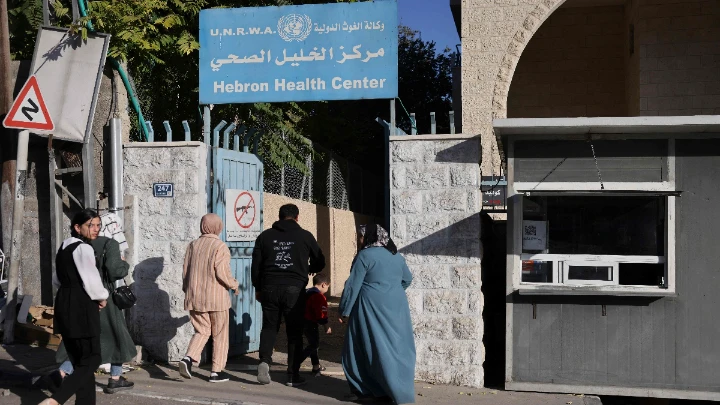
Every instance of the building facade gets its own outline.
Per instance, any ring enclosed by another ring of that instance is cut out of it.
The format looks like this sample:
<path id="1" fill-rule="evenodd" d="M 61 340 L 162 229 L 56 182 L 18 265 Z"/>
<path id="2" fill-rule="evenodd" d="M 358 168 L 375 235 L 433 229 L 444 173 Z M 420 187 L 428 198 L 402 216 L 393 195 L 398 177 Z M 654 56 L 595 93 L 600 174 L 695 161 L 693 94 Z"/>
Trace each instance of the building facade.
<path id="1" fill-rule="evenodd" d="M 621 118 L 628 117 L 680 117 L 680 126 L 693 125 L 681 117 L 720 114 L 720 0 L 449 0 L 462 43 L 462 59 L 454 75 L 461 81 L 456 83 L 453 100 L 457 117 L 461 117 L 460 135 L 391 137 L 391 229 L 419 282 L 408 292 L 414 317 L 418 355 L 418 379 L 480 386 L 493 381 L 512 382 L 512 345 L 505 330 L 512 320 L 513 279 L 504 279 L 515 270 L 512 260 L 504 261 L 513 237 L 504 210 L 489 210 L 482 195 L 495 189 L 487 180 L 509 178 L 507 149 L 499 139 L 499 127 L 507 124 L 506 119 L 540 119 L 594 117 Z M 480 268 L 470 283 L 459 275 L 458 268 L 472 265 Z M 656 125 L 638 118 L 632 126 Z M 663 396 L 644 387 L 641 395 Z M 575 388 L 571 385 L 552 389 L 568 392 Z M 583 151 L 592 161 L 593 147 Z M 605 165 L 606 169 L 622 172 L 623 168 Z M 604 152 L 607 145 L 599 145 L 597 152 Z M 546 170 L 543 175 L 552 175 L 552 167 Z M 682 393 L 689 387 L 676 386 Z M 539 184 L 547 179 L 533 179 Z M 466 330 L 459 325 L 473 325 Z"/>

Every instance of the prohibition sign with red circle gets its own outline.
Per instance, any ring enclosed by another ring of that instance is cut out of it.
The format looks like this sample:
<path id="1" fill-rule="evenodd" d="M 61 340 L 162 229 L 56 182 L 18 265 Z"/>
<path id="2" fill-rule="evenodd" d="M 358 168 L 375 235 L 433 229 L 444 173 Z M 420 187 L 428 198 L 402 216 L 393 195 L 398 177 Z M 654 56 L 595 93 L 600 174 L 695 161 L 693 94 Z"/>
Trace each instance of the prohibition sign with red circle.
<path id="1" fill-rule="evenodd" d="M 236 221 L 241 228 L 245 229 L 249 229 L 253 224 L 255 220 L 256 214 L 256 204 L 252 195 L 249 192 L 245 191 L 238 195 L 234 205 L 234 216 Z M 243 205 L 239 205 L 240 200 L 245 196 L 248 196 L 247 202 L 243 201 Z M 248 211 L 252 208 L 252 216 L 248 215 Z M 247 218 L 250 218 L 249 223 L 247 223 Z"/>

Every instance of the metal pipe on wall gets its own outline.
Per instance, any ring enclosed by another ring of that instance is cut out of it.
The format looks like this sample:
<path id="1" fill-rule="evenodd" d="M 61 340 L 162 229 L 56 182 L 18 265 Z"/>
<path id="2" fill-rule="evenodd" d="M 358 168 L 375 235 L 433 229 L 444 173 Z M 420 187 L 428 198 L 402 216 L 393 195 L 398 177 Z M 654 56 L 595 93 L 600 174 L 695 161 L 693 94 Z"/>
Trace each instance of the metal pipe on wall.
<path id="1" fill-rule="evenodd" d="M 110 195 L 110 211 L 116 213 L 120 218 L 124 220 L 124 213 L 122 208 L 124 204 L 123 169 L 122 131 L 122 121 L 118 118 L 112 118 L 110 128 L 110 144 L 112 188 Z"/>

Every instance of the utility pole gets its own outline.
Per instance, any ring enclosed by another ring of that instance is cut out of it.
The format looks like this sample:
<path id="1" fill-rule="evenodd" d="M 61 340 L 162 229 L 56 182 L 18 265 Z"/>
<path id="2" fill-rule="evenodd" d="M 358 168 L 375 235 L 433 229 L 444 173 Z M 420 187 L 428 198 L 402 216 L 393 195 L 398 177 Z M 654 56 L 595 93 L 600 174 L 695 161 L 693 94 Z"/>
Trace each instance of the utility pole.
<path id="1" fill-rule="evenodd" d="M 5 129 L 0 126 L 0 161 L 2 165 L 0 181 L 0 229 L 2 236 L 1 245 L 6 257 L 10 257 L 13 209 L 13 203 L 15 192 L 16 160 L 15 159 L 17 143 L 17 137 L 14 130 Z M 13 78 L 11 72 L 11 61 L 8 13 L 8 0 L 0 0 L 0 119 L 8 113 L 13 101 Z"/>

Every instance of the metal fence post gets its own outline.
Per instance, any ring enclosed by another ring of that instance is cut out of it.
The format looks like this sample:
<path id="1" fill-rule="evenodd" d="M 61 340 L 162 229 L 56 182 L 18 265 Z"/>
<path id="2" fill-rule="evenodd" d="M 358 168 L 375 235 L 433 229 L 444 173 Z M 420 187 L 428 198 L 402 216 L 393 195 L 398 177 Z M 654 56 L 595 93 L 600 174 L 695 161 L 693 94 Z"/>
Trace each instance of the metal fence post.
<path id="1" fill-rule="evenodd" d="M 312 152 L 310 152 L 306 159 L 306 165 L 308 169 L 308 201 L 311 202 L 313 201 L 314 177 L 314 173 L 313 166 L 314 168 L 312 157 Z M 310 144 L 312 150 L 314 150 L 312 142 Z"/>
<path id="2" fill-rule="evenodd" d="M 415 113 L 411 113 L 410 115 L 411 125 L 412 126 L 411 131 L 411 135 L 417 135 L 417 128 L 416 115 Z"/>
<path id="3" fill-rule="evenodd" d="M 285 164 L 284 161 L 281 167 L 281 185 L 280 194 L 281 196 L 285 196 Z M 285 140 L 286 142 L 286 138 L 284 130 L 281 136 L 284 142 Z"/>
<path id="4" fill-rule="evenodd" d="M 328 176 L 328 184 L 327 182 L 328 190 L 327 196 L 328 201 L 327 203 L 328 207 L 333 208 L 334 200 L 333 196 L 334 186 L 333 163 L 333 155 L 331 151 L 329 154 Z"/>
<path id="5" fill-rule="evenodd" d="M 436 134 L 436 116 L 435 112 L 431 112 L 430 114 L 431 126 L 431 134 Z"/>
<path id="6" fill-rule="evenodd" d="M 220 146 L 220 131 L 227 125 L 226 121 L 223 120 L 214 128 L 213 133 L 213 144 L 212 146 L 219 148 Z"/>
<path id="7" fill-rule="evenodd" d="M 204 107 L 203 122 L 203 139 L 205 144 L 210 145 L 211 127 L 211 115 L 210 108 L 207 106 Z"/>
<path id="8" fill-rule="evenodd" d="M 449 113 L 450 129 L 450 134 L 454 134 L 456 133 L 455 122 L 455 115 L 454 111 L 450 111 Z"/>
<path id="9" fill-rule="evenodd" d="M 187 142 L 191 141 L 191 133 L 189 125 L 187 121 L 185 119 L 183 122 L 182 120 L 183 130 L 184 128 L 185 141 Z"/>
<path id="10" fill-rule="evenodd" d="M 203 140 L 206 146 L 206 173 L 205 184 L 206 199 L 207 207 L 206 205 L 207 212 L 212 212 L 213 208 L 212 193 L 212 182 L 213 168 L 211 140 L 211 111 L 209 106 L 205 106 L 203 112 L 203 125 L 202 129 L 203 135 Z"/>
<path id="11" fill-rule="evenodd" d="M 396 128 L 396 102 L 394 98 L 390 101 L 390 135 L 392 136 L 397 135 Z"/>
<path id="12" fill-rule="evenodd" d="M 148 131 L 148 142 L 154 142 L 154 130 L 152 126 L 151 121 L 147 121 L 144 123 L 146 123 Z"/>
<path id="13" fill-rule="evenodd" d="M 232 123 L 224 130 L 223 135 L 223 148 L 227 150 L 229 150 L 229 136 L 231 131 L 236 127 L 235 123 Z"/>
<path id="14" fill-rule="evenodd" d="M 254 142 L 255 135 L 259 132 L 255 129 L 250 128 L 252 129 L 248 129 L 246 134 L 244 138 L 243 152 L 245 153 L 249 153 L 250 144 L 250 140 L 253 139 Z M 255 154 L 257 153 L 255 150 Z"/>
<path id="15" fill-rule="evenodd" d="M 163 123 L 166 133 L 166 142 L 172 142 L 172 130 L 170 126 L 169 121 L 165 120 Z"/>
<path id="16" fill-rule="evenodd" d="M 349 194 L 350 194 L 351 186 L 351 170 L 349 161 L 346 160 L 346 166 L 347 174 L 346 178 L 345 187 L 347 198 L 347 204 L 348 210 L 350 206 L 349 202 L 351 197 Z"/>

